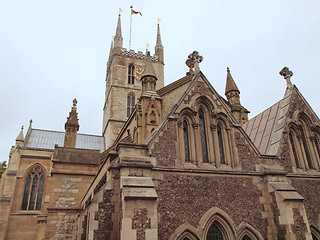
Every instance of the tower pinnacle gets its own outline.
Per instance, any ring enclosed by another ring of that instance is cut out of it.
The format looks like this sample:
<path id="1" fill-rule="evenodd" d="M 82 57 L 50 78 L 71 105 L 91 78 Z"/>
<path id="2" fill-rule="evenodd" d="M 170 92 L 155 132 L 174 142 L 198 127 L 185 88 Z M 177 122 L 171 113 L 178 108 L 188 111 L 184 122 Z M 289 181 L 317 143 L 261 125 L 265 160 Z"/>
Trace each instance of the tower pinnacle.
<path id="1" fill-rule="evenodd" d="M 65 124 L 65 128 L 66 132 L 65 131 L 64 147 L 71 148 L 75 148 L 76 142 L 77 132 L 79 129 L 79 125 L 77 115 L 77 101 L 75 98 L 73 101 L 73 106 L 70 113 L 69 114 L 69 118 L 68 116 L 67 121 Z"/>
<path id="2" fill-rule="evenodd" d="M 226 97 L 230 92 L 235 91 L 239 93 L 240 93 L 240 92 L 236 84 L 233 79 L 232 75 L 231 75 L 229 67 L 227 67 L 227 78 L 225 92 Z"/>
<path id="3" fill-rule="evenodd" d="M 163 62 L 164 62 L 164 54 L 162 42 L 161 43 L 160 27 L 159 22 L 157 25 L 157 36 L 155 48 L 155 55 L 157 55 L 158 56 L 160 61 Z"/>
<path id="4" fill-rule="evenodd" d="M 122 48 L 123 46 L 123 40 L 121 28 L 121 15 L 119 14 L 117 26 L 116 31 L 116 35 L 114 37 L 114 45 L 115 49 L 117 47 Z"/>
<path id="5" fill-rule="evenodd" d="M 22 125 L 21 130 L 19 134 L 16 139 L 16 146 L 23 146 L 24 142 L 23 130 L 24 128 Z"/>
<path id="6" fill-rule="evenodd" d="M 225 95 L 227 99 L 231 106 L 231 112 L 241 125 L 248 121 L 248 115 L 249 111 L 241 105 L 240 100 L 240 92 L 230 72 L 230 68 L 227 68 L 227 78 L 226 82 Z"/>

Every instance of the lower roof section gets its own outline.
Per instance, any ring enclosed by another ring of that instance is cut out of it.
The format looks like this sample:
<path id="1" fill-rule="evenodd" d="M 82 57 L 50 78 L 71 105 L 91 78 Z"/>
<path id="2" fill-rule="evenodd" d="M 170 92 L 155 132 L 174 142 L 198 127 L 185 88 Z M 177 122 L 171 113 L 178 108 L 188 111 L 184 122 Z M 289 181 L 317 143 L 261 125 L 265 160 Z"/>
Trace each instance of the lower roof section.
<path id="1" fill-rule="evenodd" d="M 63 147 L 64 144 L 65 132 L 53 131 L 49 130 L 37 129 L 31 129 L 25 141 L 25 147 L 30 148 L 53 149 L 56 144 L 60 147 Z M 102 136 L 82 134 L 77 134 L 76 144 L 75 148 L 87 149 L 98 150 L 102 153 L 104 150 L 104 137 Z"/>

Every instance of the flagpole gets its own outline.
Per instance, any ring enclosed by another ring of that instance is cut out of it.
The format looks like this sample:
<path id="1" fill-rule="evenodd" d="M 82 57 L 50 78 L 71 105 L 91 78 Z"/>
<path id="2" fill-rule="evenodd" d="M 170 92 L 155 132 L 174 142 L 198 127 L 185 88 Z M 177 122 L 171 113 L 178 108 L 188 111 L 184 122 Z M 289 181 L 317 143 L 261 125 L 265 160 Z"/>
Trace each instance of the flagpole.
<path id="1" fill-rule="evenodd" d="M 132 10 L 133 6 L 130 6 L 131 9 L 130 14 L 130 30 L 129 45 L 129 50 L 131 50 L 131 38 L 132 24 Z"/>

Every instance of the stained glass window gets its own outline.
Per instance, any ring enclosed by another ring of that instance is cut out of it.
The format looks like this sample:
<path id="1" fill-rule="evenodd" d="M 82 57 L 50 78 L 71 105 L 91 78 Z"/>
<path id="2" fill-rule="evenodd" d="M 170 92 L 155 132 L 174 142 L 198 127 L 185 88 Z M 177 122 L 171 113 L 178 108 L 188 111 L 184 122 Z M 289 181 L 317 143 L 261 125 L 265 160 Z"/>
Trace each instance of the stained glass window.
<path id="1" fill-rule="evenodd" d="M 128 67 L 128 84 L 134 84 L 134 65 L 132 64 L 131 63 Z"/>
<path id="2" fill-rule="evenodd" d="M 320 154 L 319 143 L 317 135 L 315 138 L 315 142 L 317 153 L 320 160 Z"/>
<path id="3" fill-rule="evenodd" d="M 225 158 L 224 153 L 223 140 L 221 126 L 219 123 L 217 127 L 218 140 L 219 144 L 220 160 L 221 164 L 225 164 Z"/>
<path id="4" fill-rule="evenodd" d="M 296 165 L 297 168 L 301 168 L 298 157 L 295 144 L 293 136 L 291 132 L 290 131 L 289 136 L 291 145 L 295 161 Z"/>
<path id="5" fill-rule="evenodd" d="M 224 239 L 221 231 L 214 223 L 210 228 L 207 234 L 206 240 L 222 240 Z"/>
<path id="6" fill-rule="evenodd" d="M 208 153 L 207 146 L 206 135 L 205 120 L 204 116 L 204 112 L 200 107 L 199 114 L 200 132 L 201 143 L 202 151 L 202 155 L 203 161 L 204 163 L 208 163 Z"/>
<path id="7" fill-rule="evenodd" d="M 40 167 L 34 167 L 29 173 L 26 179 L 26 180 L 21 210 L 40 210 L 41 208 L 43 194 L 44 188 L 44 174 Z"/>
<path id="8" fill-rule="evenodd" d="M 314 169 L 310 155 L 306 139 L 303 128 L 301 125 L 300 130 L 301 132 L 303 145 L 305 152 L 308 164 L 310 169 Z"/>
<path id="9" fill-rule="evenodd" d="M 184 141 L 184 145 L 185 155 L 185 160 L 186 162 L 190 162 L 190 158 L 189 143 L 189 138 L 188 127 L 188 123 L 185 119 L 183 122 Z"/>

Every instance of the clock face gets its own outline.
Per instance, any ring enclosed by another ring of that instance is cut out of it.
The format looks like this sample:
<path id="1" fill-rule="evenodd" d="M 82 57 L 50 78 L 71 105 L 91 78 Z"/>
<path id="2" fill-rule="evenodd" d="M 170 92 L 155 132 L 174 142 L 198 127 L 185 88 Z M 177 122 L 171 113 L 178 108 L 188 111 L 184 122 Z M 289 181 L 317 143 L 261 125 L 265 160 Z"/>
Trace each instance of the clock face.
<path id="1" fill-rule="evenodd" d="M 144 71 L 144 69 L 142 67 L 138 68 L 140 67 L 136 67 L 134 70 L 134 77 L 138 80 L 140 80 L 142 76 L 142 74 Z"/>

